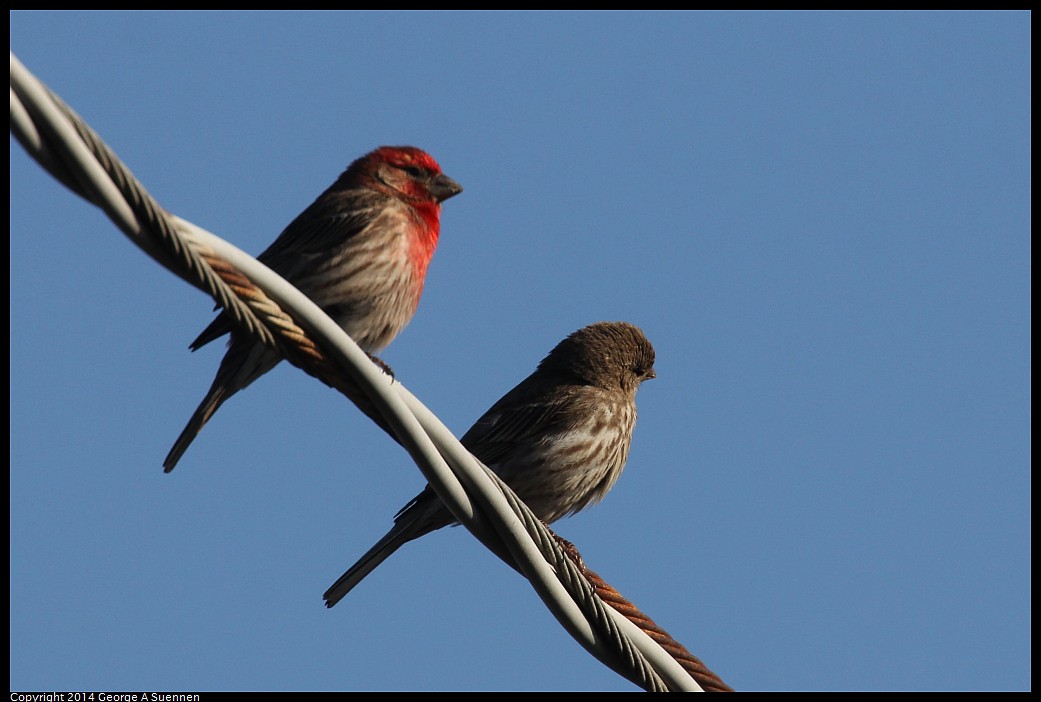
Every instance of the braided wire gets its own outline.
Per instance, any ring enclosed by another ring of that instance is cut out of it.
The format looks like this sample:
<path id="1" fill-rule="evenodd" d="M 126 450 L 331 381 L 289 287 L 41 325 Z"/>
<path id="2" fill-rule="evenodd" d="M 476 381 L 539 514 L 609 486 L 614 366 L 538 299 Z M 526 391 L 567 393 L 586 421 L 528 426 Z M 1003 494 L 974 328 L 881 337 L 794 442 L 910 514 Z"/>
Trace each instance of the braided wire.
<path id="1" fill-rule="evenodd" d="M 284 351 L 264 324 L 257 317 L 253 309 L 279 317 L 271 306 L 264 304 L 262 297 L 254 298 L 254 309 L 242 301 L 222 278 L 192 246 L 177 234 L 170 215 L 159 205 L 130 171 L 85 121 L 57 95 L 42 83 L 37 83 L 52 103 L 68 121 L 124 198 L 136 220 L 139 231 L 128 231 L 121 226 L 126 234 L 160 263 L 190 283 L 211 295 L 220 307 L 224 308 L 241 329 L 266 345 Z M 109 213 L 107 203 L 92 187 L 73 170 L 64 169 L 59 180 L 79 195 Z M 26 86 L 19 84 L 12 75 L 12 100 L 16 92 L 34 118 L 33 109 L 41 104 L 26 94 Z M 51 162 L 61 162 L 59 149 L 54 147 Z M 57 140 L 48 140 L 44 135 L 43 143 L 53 147 Z M 147 245 L 158 240 L 159 246 Z M 46 130 L 48 122 L 40 121 Z M 12 55 L 12 66 L 16 60 Z"/>
<path id="2" fill-rule="evenodd" d="M 576 563 L 566 555 L 565 549 L 551 529 L 541 522 L 505 483 L 496 475 L 489 470 L 490 476 L 502 492 L 510 506 L 522 521 L 526 530 L 534 537 L 536 546 L 542 555 L 554 568 L 565 588 L 574 598 L 588 618 L 607 634 L 606 640 L 613 645 L 618 661 L 615 665 L 605 662 L 622 676 L 649 691 L 669 691 L 666 684 L 642 654 L 619 629 L 618 625 L 607 612 L 604 602 L 597 594 L 591 582 L 585 577 Z"/>
<path id="3" fill-rule="evenodd" d="M 12 53 L 11 129 L 22 144 L 56 179 L 107 213 L 134 242 L 165 267 L 215 298 L 234 320 L 238 332 L 248 334 L 279 351 L 291 363 L 345 395 L 384 430 L 413 453 L 410 442 L 401 440 L 361 382 L 325 353 L 281 306 L 232 264 L 186 234 L 186 223 L 162 209 L 98 135 L 50 89 L 38 84 L 70 123 L 127 201 L 135 217 L 137 230 L 126 227 L 73 163 L 67 163 L 47 120 L 40 118 L 41 107 L 30 90 L 16 80 L 16 66 L 27 73 Z M 697 659 L 583 564 L 576 551 L 540 522 L 504 483 L 486 469 L 559 579 L 599 634 L 597 640 L 609 649 L 607 656 L 572 632 L 580 642 L 620 675 L 651 692 L 678 688 L 674 676 L 668 685 L 642 652 L 617 625 L 604 602 L 653 639 L 706 690 L 721 691 L 730 689 Z M 500 528 L 501 519 L 478 518 L 475 533 L 497 554 L 536 583 L 523 559 L 502 548 L 503 541 L 480 532 L 482 523 Z M 31 131 L 25 117 L 42 123 L 43 134 Z M 408 392 L 397 383 L 398 391 L 408 398 Z M 459 461 L 449 460 L 454 471 Z M 446 458 L 451 454 L 439 446 Z"/>
<path id="4" fill-rule="evenodd" d="M 705 692 L 733 692 L 734 690 L 687 649 L 620 593 L 585 565 L 577 551 L 569 541 L 562 544 L 565 555 L 571 559 L 597 594 L 598 598 L 632 622 L 672 656 L 697 682 Z"/>

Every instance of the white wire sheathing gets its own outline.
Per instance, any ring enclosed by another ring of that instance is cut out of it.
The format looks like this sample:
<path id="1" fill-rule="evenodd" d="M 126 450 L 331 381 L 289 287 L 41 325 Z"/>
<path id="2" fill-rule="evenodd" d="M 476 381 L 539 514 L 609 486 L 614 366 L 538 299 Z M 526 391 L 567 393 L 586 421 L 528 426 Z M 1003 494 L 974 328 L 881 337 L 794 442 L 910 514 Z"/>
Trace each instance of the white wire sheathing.
<path id="1" fill-rule="evenodd" d="M 624 640 L 619 627 L 636 640 L 645 639 L 647 645 L 626 650 L 626 666 L 647 666 L 638 653 L 654 660 L 644 674 L 650 675 L 659 665 L 671 669 L 673 685 L 697 684 L 659 645 L 613 609 L 605 607 L 576 566 L 560 550 L 549 531 L 499 479 L 465 449 L 439 419 L 402 385 L 382 373 L 344 332 L 306 296 L 244 252 L 188 222 L 174 218 L 181 230 L 197 243 L 209 248 L 248 276 L 309 328 L 330 356 L 346 364 L 354 364 L 368 382 L 388 392 L 390 401 L 382 410 L 402 440 L 401 430 L 414 431 L 410 418 L 432 443 L 421 442 L 413 448 L 402 441 L 424 474 L 455 516 L 498 556 L 524 574 L 560 622 L 588 650 L 598 649 L 602 643 L 598 628 L 606 628 L 611 638 Z M 602 651 L 597 656 L 611 668 L 618 670 L 613 655 L 605 659 Z M 390 415 L 404 414 L 404 424 L 395 427 Z M 479 509 L 474 509 L 470 497 L 474 497 Z M 590 624 L 590 614 L 598 625 Z M 394 399 L 405 403 L 399 408 Z M 570 586 L 564 588 L 561 578 Z"/>
<path id="2" fill-rule="evenodd" d="M 216 297 L 217 301 L 243 328 L 262 342 L 277 348 L 279 344 L 267 328 L 210 267 L 174 233 L 165 212 L 93 131 L 63 102 L 26 69 L 11 52 L 11 73 L 12 131 L 29 153 L 37 158 L 30 145 L 36 144 L 43 148 L 37 161 L 72 191 L 102 209 L 131 240 L 161 264 L 190 284 Z M 169 252 L 153 239 L 156 234 L 172 248 Z M 204 284 L 192 277 L 191 271 L 197 271 Z"/>
<path id="3" fill-rule="evenodd" d="M 471 455 L 431 412 L 400 383 L 381 372 L 345 333 L 305 295 L 251 256 L 189 222 L 166 214 L 141 188 L 113 154 L 103 157 L 110 169 L 119 164 L 121 184 L 116 184 L 94 152 L 109 150 L 80 119 L 25 69 L 11 52 L 11 129 L 25 149 L 62 183 L 102 209 L 131 240 L 161 264 L 201 290 L 206 287 L 177 265 L 200 271 L 200 275 L 228 294 L 225 308 L 240 307 L 236 320 L 271 345 L 278 347 L 276 337 L 249 307 L 257 302 L 242 303 L 198 255 L 210 251 L 243 273 L 251 281 L 303 326 L 335 365 L 358 382 L 453 515 L 504 561 L 522 572 L 567 631 L 584 647 L 613 670 L 647 690 L 701 690 L 695 681 L 667 652 L 623 616 L 603 604 L 576 566 L 564 554 L 548 530 L 498 478 Z M 172 253 L 152 237 L 156 227 L 167 226 L 173 234 Z M 132 185 L 132 195 L 133 205 L 123 193 Z"/>

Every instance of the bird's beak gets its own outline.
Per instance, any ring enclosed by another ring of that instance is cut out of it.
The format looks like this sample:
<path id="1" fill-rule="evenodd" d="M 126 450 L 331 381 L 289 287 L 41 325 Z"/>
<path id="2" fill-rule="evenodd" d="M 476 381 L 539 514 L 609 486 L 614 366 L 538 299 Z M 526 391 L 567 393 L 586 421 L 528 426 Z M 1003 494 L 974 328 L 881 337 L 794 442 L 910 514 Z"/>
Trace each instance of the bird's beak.
<path id="1" fill-rule="evenodd" d="M 436 198 L 438 202 L 442 202 L 460 193 L 463 189 L 457 182 L 442 173 L 436 177 L 430 184 L 429 191 Z"/>

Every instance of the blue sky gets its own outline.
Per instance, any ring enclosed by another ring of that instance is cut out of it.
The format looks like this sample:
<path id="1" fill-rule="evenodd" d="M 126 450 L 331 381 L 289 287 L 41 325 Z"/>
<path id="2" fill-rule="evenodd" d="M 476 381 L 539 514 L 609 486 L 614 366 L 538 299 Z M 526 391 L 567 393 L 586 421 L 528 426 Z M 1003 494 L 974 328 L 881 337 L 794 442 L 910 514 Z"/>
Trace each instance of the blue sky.
<path id="1" fill-rule="evenodd" d="M 88 120 L 167 209 L 257 253 L 354 158 L 380 144 L 413 144 L 429 150 L 466 191 L 444 205 L 442 236 L 417 317 L 382 356 L 411 390 L 459 433 L 527 373 L 560 338 L 594 320 L 626 320 L 641 326 L 656 347 L 658 377 L 638 393 L 640 416 L 626 473 L 604 503 L 556 525 L 592 566 L 738 690 L 1024 690 L 1030 688 L 1030 16 L 1023 13 L 402 13 L 213 14 L 12 12 L 11 48 L 22 62 Z M 285 363 L 224 406 L 169 476 L 161 460 L 213 378 L 222 344 L 190 354 L 186 346 L 211 319 L 211 302 L 137 251 L 104 217 L 46 176 L 11 139 L 11 688 L 46 690 L 633 690 L 570 639 L 523 581 L 460 529 L 446 529 L 405 547 L 330 612 L 321 605 L 323 590 L 391 525 L 392 514 L 424 485 L 408 456 L 339 396 Z"/>

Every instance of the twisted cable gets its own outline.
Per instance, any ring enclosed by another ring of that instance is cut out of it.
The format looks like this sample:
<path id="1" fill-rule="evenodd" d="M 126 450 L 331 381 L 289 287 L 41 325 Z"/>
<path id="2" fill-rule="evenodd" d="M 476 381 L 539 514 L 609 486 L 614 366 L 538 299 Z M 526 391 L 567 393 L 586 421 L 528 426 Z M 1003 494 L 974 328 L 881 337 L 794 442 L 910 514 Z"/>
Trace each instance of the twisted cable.
<path id="1" fill-rule="evenodd" d="M 247 304 L 243 303 L 195 249 L 176 233 L 170 217 L 89 125 L 56 94 L 40 82 L 21 80 L 15 66 L 25 70 L 11 53 L 12 74 L 11 95 L 12 106 L 17 101 L 34 126 L 41 129 L 33 136 L 29 135 L 19 113 L 17 120 L 12 108 L 12 129 L 22 145 L 29 151 L 30 145 L 42 146 L 50 152 L 44 166 L 61 182 L 83 198 L 105 211 L 130 238 L 156 260 L 191 284 L 214 297 L 218 305 L 226 310 L 240 328 L 266 345 L 282 351 L 272 335 Z M 80 140 L 111 180 L 130 209 L 133 219 L 128 220 L 114 212 L 109 199 L 97 188 L 97 182 L 62 160 L 63 152 L 72 147 L 44 113 L 53 106 L 72 126 Z M 261 299 L 256 298 L 257 309 L 270 310 Z"/>
<path id="2" fill-rule="evenodd" d="M 11 53 L 11 129 L 25 149 L 62 184 L 105 211 L 128 237 L 166 268 L 212 296 L 234 319 L 238 333 L 248 334 L 280 352 L 291 363 L 347 396 L 367 415 L 407 449 L 453 514 L 497 555 L 528 578 L 558 619 L 583 646 L 615 671 L 646 690 L 693 689 L 692 678 L 708 689 L 730 689 L 697 659 L 574 557 L 557 539 L 497 477 L 464 450 L 452 434 L 398 382 L 391 386 L 372 363 L 358 363 L 359 350 L 351 341 L 343 348 L 344 333 L 326 317 L 315 319 L 309 299 L 302 302 L 265 279 L 265 268 L 250 258 L 238 259 L 236 249 L 162 209 L 100 138 L 74 111 L 24 69 Z M 56 124 L 52 108 L 67 120 L 126 203 L 116 201 L 78 149 Z M 504 496 L 544 559 L 540 565 L 533 560 L 525 542 L 494 503 Z M 460 478 L 472 489 L 482 481 L 470 473 L 475 465 L 492 478 L 493 492 L 481 494 L 475 510 L 459 483 Z M 305 309 L 301 317 L 333 353 L 332 357 L 278 304 L 288 299 Z M 559 593 L 561 583 L 588 620 L 577 620 Z M 630 621 L 639 625 L 635 642 L 624 629 Z M 661 646 L 641 642 L 640 630 Z M 278 303 L 265 290 L 277 290 Z M 252 281 L 263 279 L 264 290 Z M 129 204 L 130 218 L 122 208 Z"/>
<path id="3" fill-rule="evenodd" d="M 697 682 L 705 692 L 734 692 L 733 688 L 729 686 L 714 672 L 631 602 L 625 598 L 595 572 L 588 568 L 573 545 L 560 537 L 555 535 L 565 554 L 575 565 L 600 599 L 638 627 L 672 656 Z"/>

